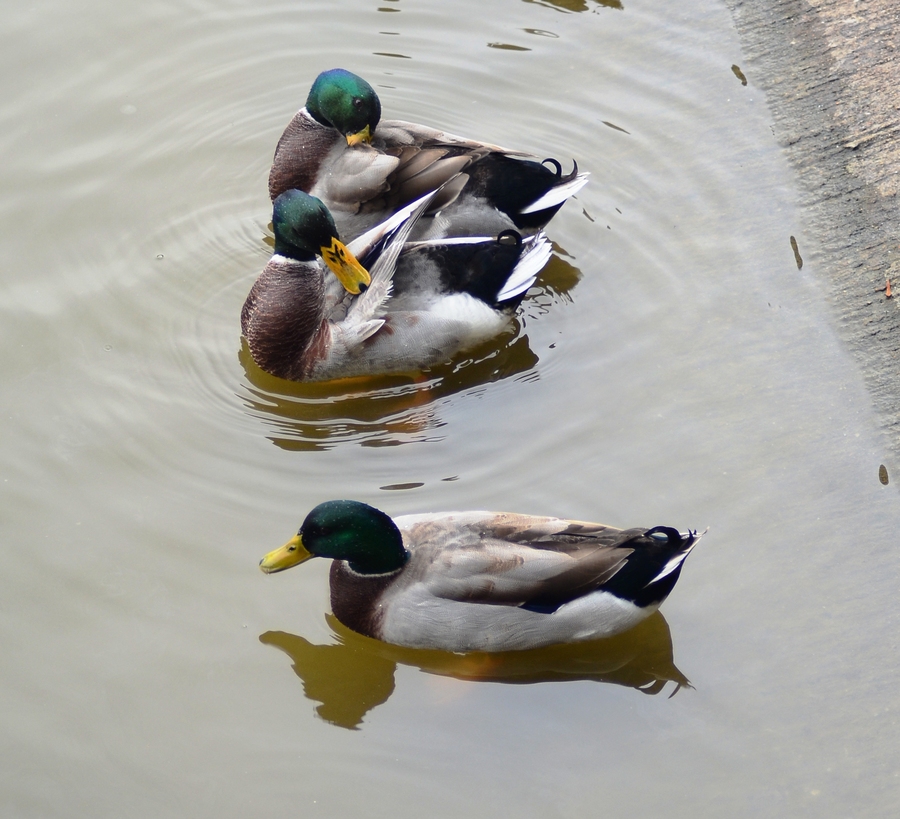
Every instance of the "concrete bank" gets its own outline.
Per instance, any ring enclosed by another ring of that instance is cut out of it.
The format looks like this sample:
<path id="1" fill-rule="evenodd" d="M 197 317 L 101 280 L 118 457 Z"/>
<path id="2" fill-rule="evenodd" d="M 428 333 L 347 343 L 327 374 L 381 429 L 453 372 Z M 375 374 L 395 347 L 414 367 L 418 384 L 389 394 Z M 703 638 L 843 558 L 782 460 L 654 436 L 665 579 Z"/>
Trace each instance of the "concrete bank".
<path id="1" fill-rule="evenodd" d="M 842 335 L 857 357 L 895 453 L 900 455 L 900 200 L 900 6 L 899 0 L 727 0 L 749 63 L 741 66 L 750 84 L 765 90 L 778 137 L 799 177 L 808 228 L 825 252 L 816 267 L 828 278 L 821 283 L 833 302 Z M 889 299 L 884 288 L 889 279 L 895 294 Z M 798 235 L 800 255 L 804 254 L 803 237 Z"/>

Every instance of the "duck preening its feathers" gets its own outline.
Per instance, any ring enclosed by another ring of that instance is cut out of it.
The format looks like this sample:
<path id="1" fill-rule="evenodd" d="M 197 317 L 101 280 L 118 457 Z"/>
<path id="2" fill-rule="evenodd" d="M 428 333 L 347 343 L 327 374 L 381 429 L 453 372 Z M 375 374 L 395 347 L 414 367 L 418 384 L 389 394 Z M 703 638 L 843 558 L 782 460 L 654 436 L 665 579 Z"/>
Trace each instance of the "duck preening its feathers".
<path id="1" fill-rule="evenodd" d="M 508 327 L 514 309 L 551 256 L 550 244 L 541 233 L 526 237 L 508 230 L 498 236 L 421 241 L 406 246 L 405 238 L 431 197 L 415 202 L 345 247 L 340 240 L 333 220 L 321 200 L 294 189 L 279 195 L 274 206 L 275 252 L 250 291 L 242 311 L 241 324 L 252 358 L 262 369 L 278 377 L 300 381 L 419 371 L 450 360 L 455 354 L 493 337 Z M 371 274 L 357 259 L 357 255 L 371 266 Z M 326 277 L 326 265 L 337 277 Z"/>

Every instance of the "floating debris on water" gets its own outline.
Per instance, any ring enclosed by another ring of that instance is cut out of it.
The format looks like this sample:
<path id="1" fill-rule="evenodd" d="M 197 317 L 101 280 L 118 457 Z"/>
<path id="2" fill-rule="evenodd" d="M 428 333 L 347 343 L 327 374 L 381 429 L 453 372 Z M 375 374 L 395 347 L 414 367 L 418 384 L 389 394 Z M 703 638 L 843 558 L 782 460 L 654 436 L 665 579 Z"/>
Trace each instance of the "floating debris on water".
<path id="1" fill-rule="evenodd" d="M 731 70 L 740 81 L 743 86 L 747 86 L 748 82 L 746 77 L 741 70 L 738 65 L 732 65 Z"/>
<path id="2" fill-rule="evenodd" d="M 793 251 L 798 270 L 802 269 L 803 261 L 800 255 L 797 242 L 794 236 L 790 235 L 790 241 L 791 247 Z"/>

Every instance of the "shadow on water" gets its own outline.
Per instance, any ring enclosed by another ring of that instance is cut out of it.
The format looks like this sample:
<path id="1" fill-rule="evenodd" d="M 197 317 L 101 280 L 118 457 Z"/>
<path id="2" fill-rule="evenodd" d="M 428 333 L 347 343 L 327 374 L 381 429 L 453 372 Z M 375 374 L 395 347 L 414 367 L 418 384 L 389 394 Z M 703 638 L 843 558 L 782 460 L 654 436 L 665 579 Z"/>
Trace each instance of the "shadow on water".
<path id="1" fill-rule="evenodd" d="M 325 616 L 337 639 L 337 644 L 316 645 L 299 636 L 279 631 L 264 632 L 259 638 L 262 643 L 281 649 L 290 657 L 294 671 L 302 681 L 305 697 L 319 703 L 315 710 L 322 719 L 340 727 L 357 729 L 369 711 L 387 701 L 395 689 L 394 674 L 398 664 L 413 667 L 432 674 L 470 681 L 517 684 L 590 680 L 630 687 L 649 695 L 659 694 L 671 682 L 675 686 L 670 696 L 691 684 L 675 665 L 670 630 L 663 616 L 658 612 L 626 633 L 602 640 L 525 651 L 458 654 L 442 651 L 409 649 L 391 645 L 360 635 L 346 628 L 331 614 Z"/>
<path id="2" fill-rule="evenodd" d="M 528 335 L 523 332 L 523 324 L 549 312 L 555 303 L 570 300 L 569 292 L 581 278 L 580 271 L 557 254 L 550 261 L 520 311 L 521 319 L 514 320 L 509 331 L 446 364 L 424 372 L 401 375 L 364 377 L 317 383 L 292 382 L 271 376 L 256 365 L 243 338 L 238 357 L 246 376 L 245 391 L 240 397 L 251 414 L 262 419 L 272 428 L 271 442 L 286 450 L 305 451 L 329 449 L 344 441 L 356 441 L 362 446 L 390 446 L 442 437 L 438 431 L 443 425 L 436 402 L 455 394 L 475 390 L 487 384 L 511 378 L 527 379 L 539 377 L 537 371 L 538 357 L 530 347 Z"/>

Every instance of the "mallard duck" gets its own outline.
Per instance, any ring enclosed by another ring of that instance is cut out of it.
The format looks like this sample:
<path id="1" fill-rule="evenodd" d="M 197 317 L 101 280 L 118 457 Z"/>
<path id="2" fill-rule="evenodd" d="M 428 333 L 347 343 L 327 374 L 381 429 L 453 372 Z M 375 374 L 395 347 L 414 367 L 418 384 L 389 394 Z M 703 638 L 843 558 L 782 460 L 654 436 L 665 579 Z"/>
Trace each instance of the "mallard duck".
<path id="1" fill-rule="evenodd" d="M 404 245 L 407 234 L 428 201 L 428 196 L 397 213 L 390 219 L 345 247 L 326 206 L 320 200 L 299 190 L 288 190 L 275 199 L 273 217 L 275 252 L 252 288 L 242 309 L 241 324 L 252 358 L 264 371 L 289 380 L 310 381 L 388 373 L 415 372 L 447 361 L 455 354 L 492 338 L 508 326 L 513 311 L 551 255 L 550 244 L 542 234 L 524 238 L 510 230 L 500 236 L 421 242 Z M 378 257 L 369 272 L 355 256 Z M 338 278 L 326 281 L 322 259 Z"/>
<path id="2" fill-rule="evenodd" d="M 356 501 L 339 500 L 322 503 L 308 514 L 296 536 L 281 548 L 267 554 L 259 564 L 264 573 L 278 572 L 316 556 L 333 558 L 330 579 L 333 614 L 350 629 L 386 642 L 413 648 L 431 648 L 457 652 L 518 650 L 607 637 L 627 630 L 657 610 L 677 582 L 684 561 L 701 535 L 664 526 L 622 530 L 594 523 L 517 514 L 478 511 L 407 515 L 393 519 L 378 509 Z"/>
<path id="3" fill-rule="evenodd" d="M 322 199 L 335 217 L 342 234 L 350 239 L 383 220 L 404 205 L 443 185 L 442 191 L 429 205 L 429 214 L 441 211 L 439 231 L 449 228 L 452 235 L 483 235 L 511 228 L 528 234 L 546 225 L 563 203 L 586 183 L 588 175 L 575 170 L 564 176 L 560 163 L 551 159 L 538 162 L 534 156 L 403 121 L 380 121 L 381 103 L 371 84 L 343 68 L 322 72 L 313 84 L 305 105 L 294 117 L 279 140 L 269 178 L 269 194 L 273 200 L 287 189 L 301 189 Z M 417 226 L 415 236 L 425 235 L 429 229 L 427 219 Z"/>

